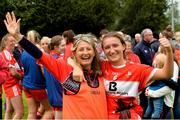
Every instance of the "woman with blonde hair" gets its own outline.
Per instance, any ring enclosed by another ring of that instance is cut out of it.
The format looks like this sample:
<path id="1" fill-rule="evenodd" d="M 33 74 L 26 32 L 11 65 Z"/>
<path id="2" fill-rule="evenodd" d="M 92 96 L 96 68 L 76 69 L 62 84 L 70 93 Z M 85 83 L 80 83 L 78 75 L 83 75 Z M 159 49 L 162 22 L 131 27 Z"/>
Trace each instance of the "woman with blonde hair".
<path id="1" fill-rule="evenodd" d="M 53 117 L 53 116 L 50 104 L 49 105 L 46 89 L 45 80 L 39 64 L 37 64 L 35 59 L 25 50 L 24 50 L 21 56 L 21 62 L 24 68 L 24 76 L 22 84 L 23 85 L 23 89 L 27 99 L 28 111 L 28 119 L 35 119 L 41 117 L 43 117 L 43 119 L 52 119 Z M 27 32 L 27 37 L 30 42 L 40 48 L 40 36 L 38 32 L 34 30 L 31 30 Z"/>
<path id="2" fill-rule="evenodd" d="M 48 54 L 44 53 L 33 44 L 20 34 L 20 26 L 19 19 L 17 22 L 15 16 L 13 12 L 11 14 L 7 13 L 6 17 L 5 24 L 9 33 L 16 37 L 17 41 L 25 50 L 35 58 L 39 60 L 39 62 L 43 65 L 61 82 L 64 89 L 63 100 L 63 119 L 107 119 L 107 109 L 106 96 L 103 81 L 101 76 L 101 72 L 98 60 L 98 54 L 96 50 L 94 42 L 87 36 L 85 35 L 81 35 L 76 37 L 76 41 L 73 46 L 73 54 L 74 58 L 79 65 L 80 65 L 84 72 L 85 77 L 81 83 L 74 80 L 73 80 L 72 76 L 72 72 L 73 68 L 67 64 L 67 63 L 62 60 L 57 60 Z"/>
<path id="3" fill-rule="evenodd" d="M 10 76 L 8 77 L 3 85 L 4 91 L 5 91 L 6 99 L 6 104 L 5 119 L 20 119 L 23 117 L 24 107 L 23 109 L 22 94 L 22 87 L 20 84 L 21 81 L 23 77 L 23 72 L 20 68 L 12 53 L 15 47 L 15 39 L 11 34 L 7 34 L 2 38 L 1 45 L 1 55 L 8 65 L 10 72 Z M 15 112 L 14 118 L 13 116 L 13 112 Z"/>

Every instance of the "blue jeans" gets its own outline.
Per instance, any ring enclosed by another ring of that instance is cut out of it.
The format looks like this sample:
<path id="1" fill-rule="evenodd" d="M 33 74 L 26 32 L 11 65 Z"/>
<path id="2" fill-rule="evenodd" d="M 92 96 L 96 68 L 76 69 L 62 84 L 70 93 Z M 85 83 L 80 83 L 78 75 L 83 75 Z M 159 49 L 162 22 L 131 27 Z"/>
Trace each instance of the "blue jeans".
<path id="1" fill-rule="evenodd" d="M 161 98 L 149 98 L 148 101 L 148 106 L 145 113 L 143 117 L 146 118 L 156 119 L 160 118 L 160 116 L 163 110 L 163 107 L 164 97 L 159 97 Z"/>

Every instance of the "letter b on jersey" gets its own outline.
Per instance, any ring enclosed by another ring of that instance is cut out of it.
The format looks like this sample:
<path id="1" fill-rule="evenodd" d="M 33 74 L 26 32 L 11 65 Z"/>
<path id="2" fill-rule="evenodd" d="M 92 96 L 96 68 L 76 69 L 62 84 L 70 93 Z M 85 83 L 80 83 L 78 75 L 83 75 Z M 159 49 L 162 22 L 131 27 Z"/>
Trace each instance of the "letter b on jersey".
<path id="1" fill-rule="evenodd" d="M 117 87 L 117 83 L 115 82 L 110 82 L 109 85 L 109 91 L 116 91 L 117 90 L 116 85 Z"/>

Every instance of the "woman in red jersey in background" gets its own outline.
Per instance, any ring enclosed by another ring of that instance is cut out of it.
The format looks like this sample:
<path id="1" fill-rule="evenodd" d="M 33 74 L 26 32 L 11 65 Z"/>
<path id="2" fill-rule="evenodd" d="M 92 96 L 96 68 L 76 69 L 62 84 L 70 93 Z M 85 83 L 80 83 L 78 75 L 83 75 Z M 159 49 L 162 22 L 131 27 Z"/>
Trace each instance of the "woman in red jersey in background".
<path id="1" fill-rule="evenodd" d="M 126 59 L 129 61 L 137 63 L 141 63 L 139 58 L 132 50 L 132 45 L 131 36 L 129 35 L 125 35 L 124 40 L 125 38 L 126 47 L 125 51 Z"/>
<path id="2" fill-rule="evenodd" d="M 15 47 L 15 39 L 12 35 L 8 34 L 7 34 L 2 38 L 1 45 L 1 54 L 3 58 L 6 62 L 8 65 L 10 72 L 10 76 L 8 77 L 3 85 L 4 91 L 5 91 L 6 99 L 6 104 L 5 119 L 21 119 L 23 116 L 23 110 L 22 93 L 22 87 L 20 84 L 20 80 L 22 80 L 23 76 L 23 72 L 20 68 L 20 67 L 14 57 L 12 53 Z M 13 116 L 13 112 L 15 112 L 14 118 Z"/>
<path id="3" fill-rule="evenodd" d="M 71 50 L 73 45 L 75 33 L 74 34 L 73 30 L 66 30 L 68 31 L 64 31 L 62 35 L 63 38 L 66 42 L 66 47 L 64 53 L 64 60 L 67 62 L 68 57 L 72 56 L 72 51 Z"/>
<path id="4" fill-rule="evenodd" d="M 9 68 L 7 63 L 2 56 L 1 54 L 0 56 L 0 119 L 2 119 L 2 85 L 6 80 L 9 76 Z"/>

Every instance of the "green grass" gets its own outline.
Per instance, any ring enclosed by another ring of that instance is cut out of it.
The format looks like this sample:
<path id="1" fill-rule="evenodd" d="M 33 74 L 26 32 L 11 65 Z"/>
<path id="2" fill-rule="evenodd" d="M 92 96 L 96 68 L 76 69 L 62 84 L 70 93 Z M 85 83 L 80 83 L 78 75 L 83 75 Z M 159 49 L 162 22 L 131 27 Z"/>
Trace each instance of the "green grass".
<path id="1" fill-rule="evenodd" d="M 24 110 L 24 114 L 23 119 L 27 119 L 28 111 L 27 107 L 26 98 L 24 94 L 24 91 L 22 95 L 23 99 Z M 2 102 L 3 100 L 2 107 L 2 117 L 4 118 L 5 109 L 4 108 L 5 99 L 5 95 L 3 93 L 2 98 Z"/>

